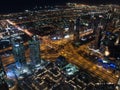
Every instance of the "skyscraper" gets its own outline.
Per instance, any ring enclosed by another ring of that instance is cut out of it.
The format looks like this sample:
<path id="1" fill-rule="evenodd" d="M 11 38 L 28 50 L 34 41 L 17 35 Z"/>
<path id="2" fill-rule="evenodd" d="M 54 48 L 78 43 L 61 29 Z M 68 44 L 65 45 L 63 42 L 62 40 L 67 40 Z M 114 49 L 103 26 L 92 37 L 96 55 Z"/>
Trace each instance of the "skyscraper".
<path id="1" fill-rule="evenodd" d="M 40 59 L 40 43 L 39 39 L 35 34 L 29 42 L 30 54 L 30 58 L 33 64 L 35 64 L 35 65 L 41 62 Z"/>
<path id="2" fill-rule="evenodd" d="M 0 90 L 9 90 L 8 86 L 5 80 L 6 73 L 5 73 L 4 69 L 1 58 L 0 59 Z"/>
<path id="3" fill-rule="evenodd" d="M 13 37 L 12 42 L 13 53 L 16 63 L 17 68 L 18 67 L 22 67 L 26 65 L 25 51 L 25 49 L 23 43 L 21 42 L 21 38 L 18 39 L 14 38 Z"/>
<path id="4" fill-rule="evenodd" d="M 74 39 L 75 43 L 79 42 L 79 38 L 80 36 L 79 35 L 80 25 L 80 21 L 79 17 L 76 21 L 76 27 L 74 31 Z"/>
<path id="5" fill-rule="evenodd" d="M 74 30 L 74 21 L 71 20 L 69 26 L 69 33 L 71 34 Z"/>
<path id="6" fill-rule="evenodd" d="M 101 42 L 100 41 L 102 37 L 101 35 L 102 29 L 103 28 L 99 25 L 101 24 L 99 24 L 96 31 L 95 32 L 96 37 L 95 38 L 95 49 L 99 49 L 100 48 L 100 44 Z"/>

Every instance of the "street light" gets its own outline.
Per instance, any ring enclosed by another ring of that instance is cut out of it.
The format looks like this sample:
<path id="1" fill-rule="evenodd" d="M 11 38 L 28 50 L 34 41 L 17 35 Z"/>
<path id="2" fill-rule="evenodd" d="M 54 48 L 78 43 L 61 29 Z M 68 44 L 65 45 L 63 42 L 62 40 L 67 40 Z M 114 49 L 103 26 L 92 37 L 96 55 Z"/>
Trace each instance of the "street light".
<path id="1" fill-rule="evenodd" d="M 104 55 L 107 56 L 111 55 L 110 54 L 109 49 L 108 51 L 108 46 L 106 46 L 105 49 Z"/>
<path id="2" fill-rule="evenodd" d="M 120 40 L 119 41 L 119 37 L 118 37 L 115 43 L 115 45 L 118 45 Z"/>

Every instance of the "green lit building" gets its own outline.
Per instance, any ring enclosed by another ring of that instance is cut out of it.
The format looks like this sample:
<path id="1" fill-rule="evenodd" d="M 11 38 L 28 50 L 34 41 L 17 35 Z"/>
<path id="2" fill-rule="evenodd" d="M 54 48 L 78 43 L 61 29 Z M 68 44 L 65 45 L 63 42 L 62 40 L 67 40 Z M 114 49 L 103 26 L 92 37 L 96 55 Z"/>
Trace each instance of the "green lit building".
<path id="1" fill-rule="evenodd" d="M 67 76 L 71 76 L 76 74 L 79 70 L 80 69 L 76 66 L 70 63 L 71 64 L 67 64 L 64 68 L 63 66 L 63 70 Z"/>
<path id="2" fill-rule="evenodd" d="M 41 62 L 40 57 L 40 42 L 38 36 L 34 35 L 30 41 L 29 42 L 30 54 L 30 58 L 32 62 L 32 64 L 34 64 L 35 65 L 40 63 Z"/>

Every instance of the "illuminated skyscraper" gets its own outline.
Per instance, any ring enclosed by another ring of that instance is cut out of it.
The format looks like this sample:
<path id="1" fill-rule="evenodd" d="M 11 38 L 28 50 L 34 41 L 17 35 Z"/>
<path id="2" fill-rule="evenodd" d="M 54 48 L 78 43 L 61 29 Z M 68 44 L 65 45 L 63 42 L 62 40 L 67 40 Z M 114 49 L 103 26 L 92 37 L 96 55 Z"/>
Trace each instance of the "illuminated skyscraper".
<path id="1" fill-rule="evenodd" d="M 18 67 L 22 67 L 26 65 L 25 51 L 24 45 L 23 44 L 21 40 L 21 38 L 13 38 L 12 41 L 13 53 L 16 63 L 17 68 Z"/>
<path id="2" fill-rule="evenodd" d="M 39 39 L 35 34 L 29 42 L 30 54 L 30 58 L 34 65 L 35 63 L 35 65 L 41 62 L 40 59 L 40 43 Z"/>
<path id="3" fill-rule="evenodd" d="M 0 57 L 0 90 L 9 90 L 8 87 L 8 86 L 5 80 L 6 72 L 5 74 L 4 68 Z"/>

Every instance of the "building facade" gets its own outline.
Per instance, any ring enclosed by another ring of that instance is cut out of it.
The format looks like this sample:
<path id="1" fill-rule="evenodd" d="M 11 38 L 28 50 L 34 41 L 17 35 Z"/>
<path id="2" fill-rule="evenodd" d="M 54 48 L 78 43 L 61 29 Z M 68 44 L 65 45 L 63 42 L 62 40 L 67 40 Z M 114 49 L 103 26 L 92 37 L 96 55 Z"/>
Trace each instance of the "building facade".
<path id="1" fill-rule="evenodd" d="M 79 17 L 76 21 L 76 27 L 74 31 L 74 39 L 75 43 L 79 42 L 79 37 L 80 37 L 79 33 L 80 27 L 80 21 Z"/>
<path id="2" fill-rule="evenodd" d="M 35 64 L 35 65 L 41 62 L 40 57 L 40 43 L 39 39 L 35 34 L 29 42 L 30 54 L 30 58 L 33 64 Z"/>
<path id="3" fill-rule="evenodd" d="M 25 50 L 24 46 L 22 42 L 14 38 L 13 40 L 12 38 L 12 46 L 13 50 L 12 48 L 13 52 L 14 58 L 16 62 L 16 66 L 20 68 L 21 67 L 25 66 L 26 64 L 25 51 Z"/>

